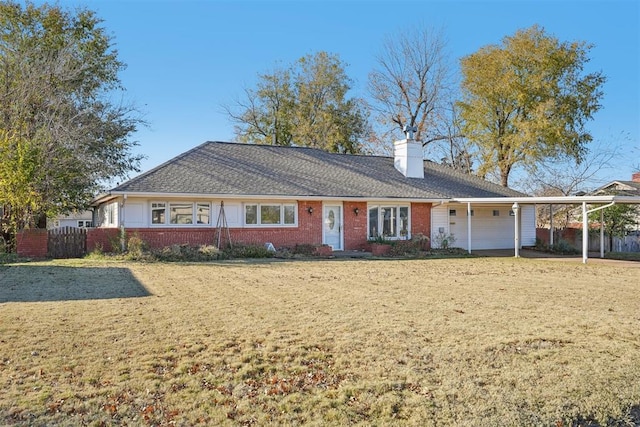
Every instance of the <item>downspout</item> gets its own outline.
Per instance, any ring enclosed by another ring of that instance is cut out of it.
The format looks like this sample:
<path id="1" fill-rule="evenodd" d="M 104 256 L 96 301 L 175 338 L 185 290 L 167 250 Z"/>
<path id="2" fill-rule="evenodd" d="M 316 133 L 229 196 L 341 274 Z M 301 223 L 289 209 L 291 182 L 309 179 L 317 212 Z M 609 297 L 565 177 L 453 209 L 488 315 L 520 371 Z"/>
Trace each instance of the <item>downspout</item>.
<path id="1" fill-rule="evenodd" d="M 126 249 L 126 239 L 124 211 L 125 211 L 125 205 L 127 198 L 127 194 L 124 194 L 122 203 L 121 203 L 119 219 L 120 219 L 120 236 L 121 250 L 123 253 Z"/>
<path id="2" fill-rule="evenodd" d="M 582 202 L 583 224 L 582 255 L 583 263 L 587 264 L 588 256 L 588 214 L 600 210 L 610 207 L 615 205 L 615 201 L 605 205 L 588 210 L 587 210 L 586 206 L 586 202 Z M 603 235 L 602 230 L 602 223 L 601 226 L 601 236 Z M 602 246 L 602 240 L 601 242 L 601 248 Z"/>

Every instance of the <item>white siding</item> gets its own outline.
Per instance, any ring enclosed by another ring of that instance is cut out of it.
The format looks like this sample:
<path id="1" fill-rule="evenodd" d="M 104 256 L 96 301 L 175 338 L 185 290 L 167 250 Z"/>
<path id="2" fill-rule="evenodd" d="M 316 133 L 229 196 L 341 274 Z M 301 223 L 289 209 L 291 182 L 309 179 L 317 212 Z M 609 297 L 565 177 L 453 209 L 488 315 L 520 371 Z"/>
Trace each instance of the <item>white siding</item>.
<path id="1" fill-rule="evenodd" d="M 506 204 L 502 205 L 484 206 L 471 204 L 473 215 L 471 219 L 471 241 L 472 250 L 493 249 L 514 249 L 515 217 L 510 215 L 511 205 Z M 467 218 L 467 204 L 450 204 L 444 206 L 448 219 L 449 233 L 454 234 L 455 240 L 452 246 L 468 249 Z M 520 222 L 521 226 L 521 245 L 528 246 L 535 244 L 535 214 L 533 205 L 522 206 Z M 438 232 L 436 221 L 432 221 L 432 236 L 436 236 Z M 450 210 L 455 210 L 456 216 L 450 215 Z M 441 212 L 431 214 L 441 215 Z M 440 212 L 442 207 L 437 207 Z M 497 211 L 496 217 L 493 212 Z M 438 219 L 438 223 L 443 222 Z"/>
<path id="2" fill-rule="evenodd" d="M 238 202 L 224 202 L 224 209 L 225 215 L 227 222 L 228 227 L 240 227 L 243 225 L 242 210 L 242 204 Z M 221 209 L 220 208 L 220 202 L 214 202 L 212 205 L 213 212 L 212 213 L 212 225 L 214 228 L 217 224 Z"/>
<path id="3" fill-rule="evenodd" d="M 440 205 L 432 208 L 431 215 L 431 244 L 434 245 L 435 239 L 441 229 L 442 232 L 448 234 L 449 232 L 448 207 L 447 205 Z"/>
<path id="4" fill-rule="evenodd" d="M 536 228 L 535 209 L 535 205 L 524 205 L 521 209 L 521 246 L 534 246 L 536 238 Z"/>
<path id="5" fill-rule="evenodd" d="M 146 207 L 149 203 L 137 202 L 131 202 L 127 201 L 124 208 L 124 217 L 125 227 L 139 228 L 146 227 L 149 221 L 147 220 L 146 215 L 147 210 Z"/>

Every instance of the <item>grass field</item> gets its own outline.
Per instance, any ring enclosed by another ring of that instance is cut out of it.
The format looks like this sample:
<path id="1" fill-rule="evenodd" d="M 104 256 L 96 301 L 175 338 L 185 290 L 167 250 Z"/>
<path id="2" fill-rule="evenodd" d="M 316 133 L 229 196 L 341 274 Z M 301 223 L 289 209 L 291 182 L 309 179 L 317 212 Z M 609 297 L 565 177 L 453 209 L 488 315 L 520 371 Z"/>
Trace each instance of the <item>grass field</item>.
<path id="1" fill-rule="evenodd" d="M 204 264 L 129 263 L 100 260 L 73 260 L 0 265 L 0 425 L 262 425 L 277 424 L 346 425 L 541 425 L 560 426 L 598 424 L 633 425 L 640 421 L 640 268 L 512 258 L 470 258 L 464 259 L 415 260 L 241 261 Z"/>

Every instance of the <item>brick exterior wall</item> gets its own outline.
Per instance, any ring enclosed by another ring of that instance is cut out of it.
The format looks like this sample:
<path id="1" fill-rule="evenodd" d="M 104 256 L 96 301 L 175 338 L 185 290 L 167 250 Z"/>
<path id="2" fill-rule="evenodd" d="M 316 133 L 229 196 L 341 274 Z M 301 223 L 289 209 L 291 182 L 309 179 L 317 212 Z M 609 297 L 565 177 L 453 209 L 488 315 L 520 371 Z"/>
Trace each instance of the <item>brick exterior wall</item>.
<path id="1" fill-rule="evenodd" d="M 415 236 L 420 233 L 427 237 L 431 237 L 431 215 L 432 203 L 411 203 L 411 235 Z"/>
<path id="2" fill-rule="evenodd" d="M 87 238 L 86 245 L 87 253 L 93 252 L 96 248 L 100 248 L 105 252 L 110 252 L 114 249 L 111 244 L 119 244 L 119 236 L 120 230 L 117 228 L 91 228 L 87 230 Z"/>
<path id="3" fill-rule="evenodd" d="M 46 258 L 48 253 L 48 235 L 46 229 L 31 229 L 29 230 L 24 230 L 17 233 L 16 238 L 16 249 L 18 256 L 28 258 Z"/>
<path id="4" fill-rule="evenodd" d="M 298 203 L 298 227 L 250 228 L 229 228 L 230 237 L 233 244 L 252 245 L 263 245 L 267 242 L 272 243 L 276 248 L 287 247 L 292 247 L 298 244 L 311 244 L 320 245 L 322 241 L 322 203 L 314 201 Z M 213 245 L 216 234 L 215 228 L 185 227 L 167 227 L 155 228 L 127 228 L 127 237 L 137 235 L 152 248 L 159 249 L 176 244 L 203 245 Z M 226 237 L 223 233 L 221 241 L 226 242 Z M 312 213 L 307 212 L 309 208 L 313 209 Z"/>
<path id="5" fill-rule="evenodd" d="M 367 247 L 367 202 L 346 202 L 343 204 L 344 228 L 344 246 L 345 250 L 365 250 Z M 358 214 L 355 213 L 355 209 L 358 209 Z"/>

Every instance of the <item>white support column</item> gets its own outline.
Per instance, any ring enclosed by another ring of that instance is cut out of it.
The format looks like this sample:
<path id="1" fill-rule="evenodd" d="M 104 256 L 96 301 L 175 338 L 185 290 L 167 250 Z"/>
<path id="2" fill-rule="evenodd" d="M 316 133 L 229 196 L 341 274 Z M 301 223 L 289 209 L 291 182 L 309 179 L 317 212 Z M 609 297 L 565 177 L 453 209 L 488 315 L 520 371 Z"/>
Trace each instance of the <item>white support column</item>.
<path id="1" fill-rule="evenodd" d="M 519 254 L 520 244 L 519 213 L 519 205 L 517 202 L 512 205 L 512 209 L 514 213 L 515 226 L 514 241 L 514 255 L 516 258 L 521 256 Z"/>
<path id="2" fill-rule="evenodd" d="M 553 213 L 553 204 L 550 204 L 550 228 L 549 245 L 552 246 L 554 245 L 554 232 Z"/>
<path id="3" fill-rule="evenodd" d="M 582 204 L 583 228 L 582 226 L 582 262 L 586 264 L 588 259 L 588 220 L 587 205 L 585 201 Z"/>
<path id="4" fill-rule="evenodd" d="M 471 204 L 469 201 L 467 204 L 467 227 L 468 253 L 471 254 L 471 249 L 472 251 L 471 244 L 472 240 L 471 235 L 471 223 L 472 225 L 471 216 Z"/>
<path id="5" fill-rule="evenodd" d="M 604 209 L 603 209 L 601 210 L 600 211 L 600 258 L 604 258 Z M 611 251 L 614 248 L 610 248 Z"/>

